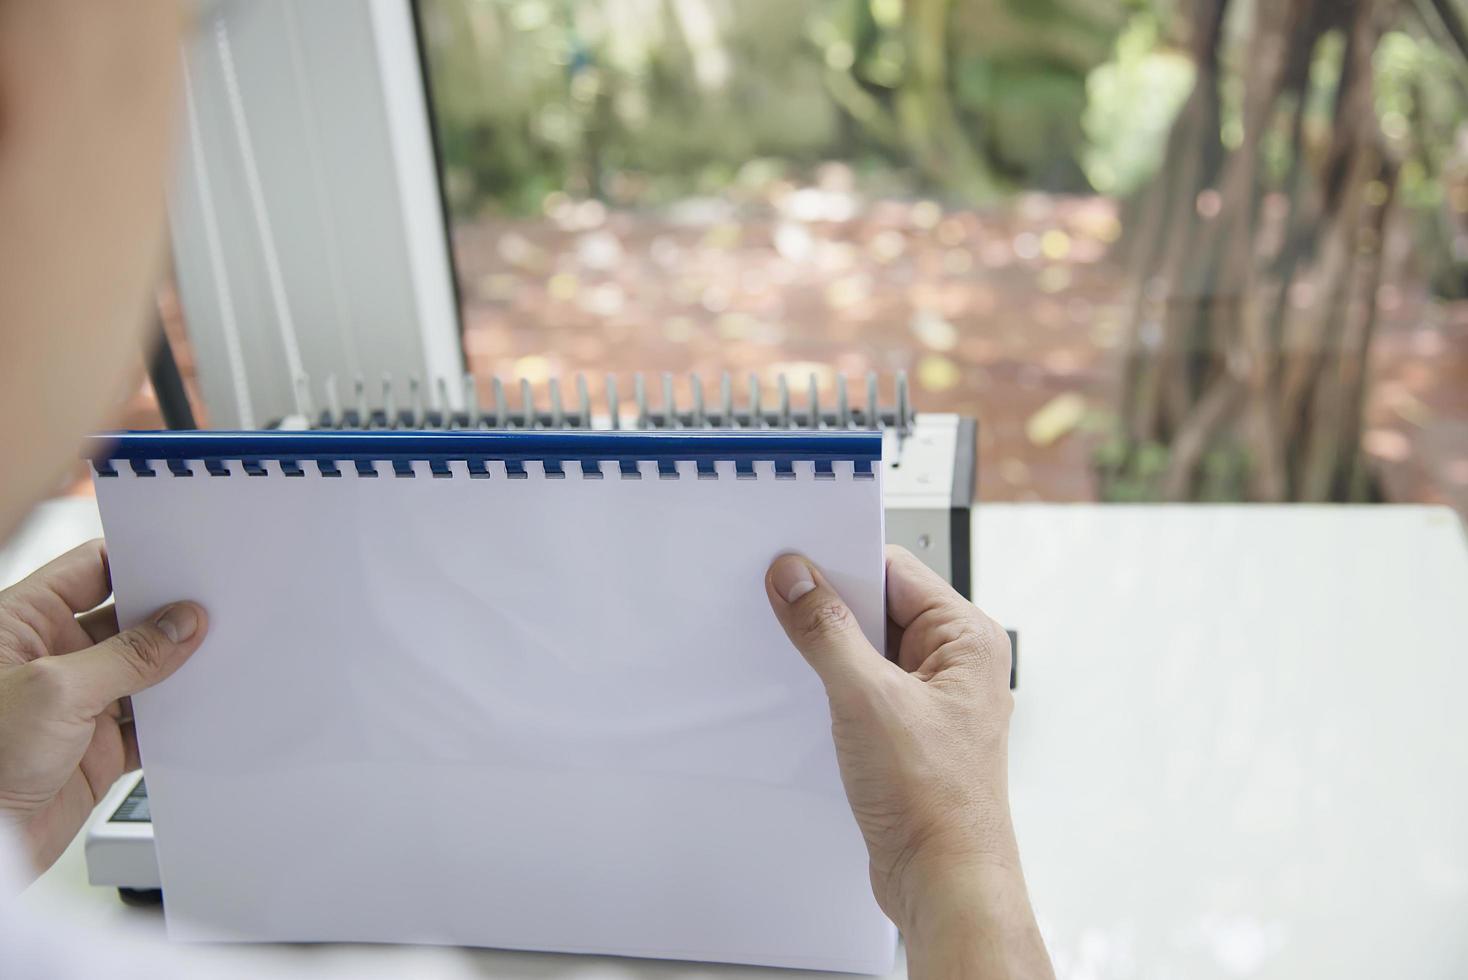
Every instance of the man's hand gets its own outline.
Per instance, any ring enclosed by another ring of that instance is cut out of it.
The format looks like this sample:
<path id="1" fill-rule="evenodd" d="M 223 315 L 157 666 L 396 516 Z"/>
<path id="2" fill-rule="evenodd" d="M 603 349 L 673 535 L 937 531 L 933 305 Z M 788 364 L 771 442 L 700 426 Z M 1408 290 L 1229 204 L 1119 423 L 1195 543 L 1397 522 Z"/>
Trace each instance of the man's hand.
<path id="1" fill-rule="evenodd" d="M 1008 687 L 1010 648 L 1007 633 L 905 549 L 890 546 L 887 553 L 888 652 L 885 658 L 868 643 L 848 607 L 812 564 L 797 555 L 780 556 L 769 569 L 765 583 L 773 610 L 792 641 L 821 678 L 829 696 L 833 730 L 844 786 L 870 855 L 872 882 L 877 901 L 907 938 L 910 974 L 915 978 L 1054 976 L 1029 905 L 1010 815 L 1007 788 L 1007 737 L 1013 702 Z"/>
<path id="2" fill-rule="evenodd" d="M 73 839 L 100 798 L 123 773 L 138 768 L 138 752 L 128 696 L 170 676 L 199 645 L 208 626 L 205 611 L 194 603 L 178 603 L 162 609 L 147 623 L 120 633 L 112 606 L 95 608 L 112 593 L 103 542 L 94 540 L 67 553 L 0 594 L 0 820 L 15 828 L 38 873 L 51 865 Z"/>

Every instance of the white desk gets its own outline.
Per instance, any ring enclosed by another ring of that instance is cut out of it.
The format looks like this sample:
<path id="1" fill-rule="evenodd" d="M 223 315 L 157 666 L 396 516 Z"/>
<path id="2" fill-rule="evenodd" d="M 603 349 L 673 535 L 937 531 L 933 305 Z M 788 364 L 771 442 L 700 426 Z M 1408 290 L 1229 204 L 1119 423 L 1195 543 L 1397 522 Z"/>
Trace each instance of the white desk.
<path id="1" fill-rule="evenodd" d="M 1020 683 L 1012 735 L 1011 794 L 1032 895 L 1061 978 L 1123 978 L 1468 976 L 1468 643 L 1468 549 L 1455 514 L 1435 508 L 1127 507 L 981 505 L 975 550 L 981 602 L 1002 621 L 1020 630 Z M 277 947 L 221 950 L 242 968 L 343 975 L 752 978 L 758 971 L 626 960 L 421 948 Z M 110 891 L 87 887 L 80 848 L 74 847 L 24 898 L 80 922 L 132 922 L 161 935 L 157 911 L 126 909 Z M 96 531 L 89 503 L 64 502 L 44 511 L 21 540 L 31 564 Z M 0 581 L 18 565 L 0 557 Z"/>

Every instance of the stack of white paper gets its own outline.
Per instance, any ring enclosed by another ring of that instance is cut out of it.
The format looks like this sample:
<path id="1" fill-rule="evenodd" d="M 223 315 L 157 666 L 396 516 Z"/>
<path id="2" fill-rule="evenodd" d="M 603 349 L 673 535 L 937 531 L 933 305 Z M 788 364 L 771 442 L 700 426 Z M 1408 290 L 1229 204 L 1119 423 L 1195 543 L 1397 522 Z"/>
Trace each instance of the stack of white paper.
<path id="1" fill-rule="evenodd" d="M 308 460 L 289 476 L 275 460 L 249 476 L 238 459 L 213 463 L 181 457 L 143 477 L 124 459 L 96 482 L 123 624 L 184 597 L 202 602 L 212 618 L 205 646 L 170 680 L 134 698 L 171 936 L 193 940 L 416 942 L 606 953 L 871 972 L 891 969 L 896 935 L 871 898 L 865 850 L 839 783 L 823 688 L 772 618 L 762 583 L 769 561 L 788 549 L 810 555 L 847 599 L 868 636 L 881 648 L 883 559 L 879 484 L 841 460 L 818 479 L 811 462 L 796 461 L 789 479 L 762 460 L 745 480 L 724 460 L 699 479 L 694 461 L 642 461 L 634 480 L 606 461 L 601 480 L 569 461 L 557 478 L 532 459 L 519 479 L 491 459 L 477 480 L 466 462 L 411 461 L 412 478 L 395 475 L 391 462 L 342 463 L 333 477 Z"/>

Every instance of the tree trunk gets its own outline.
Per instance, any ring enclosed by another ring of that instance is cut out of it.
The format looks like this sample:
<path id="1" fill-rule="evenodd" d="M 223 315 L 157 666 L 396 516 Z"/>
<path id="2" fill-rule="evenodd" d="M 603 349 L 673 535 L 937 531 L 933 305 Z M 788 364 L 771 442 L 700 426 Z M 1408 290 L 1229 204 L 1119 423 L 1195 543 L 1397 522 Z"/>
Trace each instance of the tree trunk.
<path id="1" fill-rule="evenodd" d="M 1117 439 L 1100 466 L 1103 495 L 1112 499 L 1350 500 L 1371 498 L 1375 491 L 1359 450 L 1366 358 L 1374 326 L 1384 223 L 1394 197 L 1397 169 L 1379 132 L 1372 99 L 1372 55 L 1400 0 L 1254 0 L 1247 46 L 1238 53 L 1244 85 L 1238 138 L 1220 142 L 1220 80 L 1228 0 L 1194 0 L 1193 49 L 1198 68 L 1195 90 L 1173 126 L 1162 171 L 1139 205 L 1130 252 L 1129 334 Z M 1327 137 L 1307 140 L 1303 111 L 1321 41 L 1334 32 L 1345 41 Z M 1283 176 L 1266 169 L 1265 147 L 1282 144 L 1291 154 Z"/>

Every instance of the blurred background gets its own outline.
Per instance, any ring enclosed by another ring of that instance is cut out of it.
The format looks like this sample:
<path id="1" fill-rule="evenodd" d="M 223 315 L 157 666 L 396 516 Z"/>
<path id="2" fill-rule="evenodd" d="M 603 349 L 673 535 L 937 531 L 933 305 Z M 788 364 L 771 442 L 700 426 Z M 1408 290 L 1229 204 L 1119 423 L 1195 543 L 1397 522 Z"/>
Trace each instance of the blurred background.
<path id="1" fill-rule="evenodd" d="M 801 392 L 812 374 L 829 400 L 838 374 L 908 371 L 917 408 L 980 418 L 980 498 L 1009 500 L 1408 501 L 1448 503 L 1468 513 L 1468 2 L 1448 0 L 418 0 L 470 370 L 539 386 L 584 371 L 596 397 L 607 373 L 672 372 L 687 405 L 689 372 L 756 374 L 772 393 L 779 371 Z M 186 380 L 192 385 L 186 326 L 168 287 L 159 302 Z M 144 388 L 126 424 L 157 424 Z"/>

